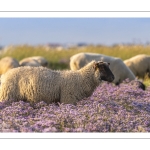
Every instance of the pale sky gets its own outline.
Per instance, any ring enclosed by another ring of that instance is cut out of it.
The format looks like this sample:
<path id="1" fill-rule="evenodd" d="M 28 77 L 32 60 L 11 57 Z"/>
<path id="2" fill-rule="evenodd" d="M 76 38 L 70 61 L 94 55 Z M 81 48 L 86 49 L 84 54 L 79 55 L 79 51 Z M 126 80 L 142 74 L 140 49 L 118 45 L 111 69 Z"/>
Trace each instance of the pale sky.
<path id="1" fill-rule="evenodd" d="M 89 44 L 98 44 L 109 45 L 125 43 L 146 44 L 144 43 L 150 42 L 150 18 L 0 18 L 0 46 L 15 45 L 24 44 L 35 45 L 53 43 L 58 43 L 62 44 L 71 43 L 78 43 L 83 42 Z"/>

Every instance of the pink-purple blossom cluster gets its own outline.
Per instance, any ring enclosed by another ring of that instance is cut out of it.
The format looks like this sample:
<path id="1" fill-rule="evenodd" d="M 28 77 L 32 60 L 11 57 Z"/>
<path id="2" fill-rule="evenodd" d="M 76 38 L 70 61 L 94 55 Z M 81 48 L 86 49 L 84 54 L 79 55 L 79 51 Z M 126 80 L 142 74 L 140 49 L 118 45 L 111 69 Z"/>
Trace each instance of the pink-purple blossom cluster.
<path id="1" fill-rule="evenodd" d="M 42 101 L 36 104 L 32 104 L 25 102 L 21 101 L 17 102 L 0 102 L 0 132 L 150 132 L 150 89 L 149 87 L 144 91 L 137 86 L 136 84 L 132 84 L 126 81 L 118 86 L 108 83 L 104 83 L 95 90 L 91 97 L 82 100 L 77 103 L 77 105 L 65 104 L 47 104 Z"/>

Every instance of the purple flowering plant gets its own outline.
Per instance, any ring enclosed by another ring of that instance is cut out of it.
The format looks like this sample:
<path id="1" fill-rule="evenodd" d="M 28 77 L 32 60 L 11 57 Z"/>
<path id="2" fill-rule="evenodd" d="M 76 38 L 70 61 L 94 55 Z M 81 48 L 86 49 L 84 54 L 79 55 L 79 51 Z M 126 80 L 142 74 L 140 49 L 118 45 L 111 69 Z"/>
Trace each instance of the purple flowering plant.
<path id="1" fill-rule="evenodd" d="M 80 101 L 76 105 L 66 104 L 47 104 L 42 101 L 38 103 L 30 105 L 30 103 L 22 101 L 14 102 L 0 102 L 0 132 L 150 132 L 150 89 L 148 86 L 145 91 L 139 88 L 136 84 L 132 84 L 127 80 L 118 86 L 110 83 L 104 82 L 101 86 L 97 87 L 91 96 Z"/>

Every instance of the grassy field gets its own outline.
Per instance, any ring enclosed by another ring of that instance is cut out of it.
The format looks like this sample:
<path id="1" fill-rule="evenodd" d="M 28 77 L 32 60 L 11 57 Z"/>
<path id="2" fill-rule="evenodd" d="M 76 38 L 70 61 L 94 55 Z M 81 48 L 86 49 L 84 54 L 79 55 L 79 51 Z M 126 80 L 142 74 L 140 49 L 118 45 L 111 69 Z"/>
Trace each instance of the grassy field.
<path id="1" fill-rule="evenodd" d="M 7 50 L 6 51 L 1 53 L 0 56 L 0 58 L 7 56 L 10 56 L 17 59 L 19 61 L 24 58 L 26 57 L 33 56 L 42 56 L 46 58 L 49 62 L 49 68 L 54 69 L 58 69 L 60 70 L 65 69 L 69 69 L 69 60 L 71 56 L 80 52 L 88 52 L 105 54 L 105 55 L 117 57 L 122 58 L 120 59 L 125 60 L 136 55 L 141 54 L 146 54 L 150 55 L 150 46 L 138 45 L 124 45 L 108 46 L 103 46 L 99 45 L 96 46 L 90 45 L 86 47 L 80 47 L 82 48 L 76 47 L 75 47 L 67 49 L 59 50 L 52 48 L 47 48 L 43 46 L 31 46 L 25 45 L 23 46 L 14 46 L 7 48 Z M 145 77 L 144 82 L 148 87 L 150 85 L 150 81 L 148 78 L 146 78 Z"/>

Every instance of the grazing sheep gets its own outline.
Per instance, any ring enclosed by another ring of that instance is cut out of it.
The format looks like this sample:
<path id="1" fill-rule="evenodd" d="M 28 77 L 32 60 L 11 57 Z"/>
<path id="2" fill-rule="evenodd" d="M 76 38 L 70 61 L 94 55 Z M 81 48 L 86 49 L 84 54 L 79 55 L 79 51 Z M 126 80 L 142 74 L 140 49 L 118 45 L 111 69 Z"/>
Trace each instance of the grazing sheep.
<path id="1" fill-rule="evenodd" d="M 136 76 L 140 78 L 144 78 L 144 77 L 147 73 L 150 78 L 150 56 L 148 55 L 142 54 L 138 54 L 140 55 L 137 55 L 131 58 L 124 61 L 125 64 L 127 64 L 125 65 L 129 67 L 134 74 Z"/>
<path id="2" fill-rule="evenodd" d="M 111 82 L 114 80 L 114 76 L 110 70 L 109 68 L 109 64 L 105 62 L 98 62 L 92 61 L 83 68 L 77 71 L 53 71 L 47 68 L 43 67 L 28 67 L 30 66 L 16 68 L 9 71 L 1 77 L 0 96 L 0 101 L 11 100 L 17 101 L 20 100 L 30 101 L 31 103 L 35 102 L 44 101 L 47 103 L 51 103 L 56 102 L 65 103 L 76 104 L 77 101 L 81 100 L 86 97 L 90 96 L 94 90 L 102 81 L 102 80 L 106 81 Z"/>
<path id="3" fill-rule="evenodd" d="M 13 68 L 19 67 L 19 62 L 15 59 L 11 57 L 5 57 L 1 59 L 0 62 L 0 75 L 3 74 L 9 70 Z"/>
<path id="4" fill-rule="evenodd" d="M 29 61 L 22 61 L 20 64 L 20 66 L 27 66 L 38 67 L 42 65 L 36 60 L 32 59 Z"/>
<path id="5" fill-rule="evenodd" d="M 112 57 L 100 54 L 92 53 L 79 53 L 75 55 L 70 58 L 70 66 L 71 70 L 77 70 L 81 68 L 91 61 L 93 60 L 98 61 L 105 61 L 110 63 L 110 69 L 114 75 L 115 77 L 114 81 L 113 82 L 117 85 L 124 80 L 128 78 L 129 80 L 133 80 L 135 79 L 135 75 L 132 72 L 123 62 L 120 58 Z"/>
<path id="6" fill-rule="evenodd" d="M 30 66 L 30 61 L 32 65 L 34 59 L 35 60 L 41 65 L 41 66 L 46 67 L 48 66 L 48 62 L 44 57 L 38 56 L 34 56 L 32 57 L 28 57 L 23 59 L 18 63 L 22 66 L 27 66 L 28 63 Z"/>

